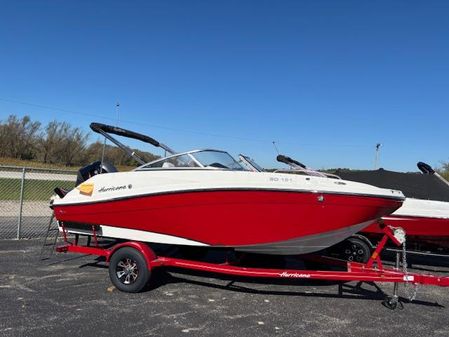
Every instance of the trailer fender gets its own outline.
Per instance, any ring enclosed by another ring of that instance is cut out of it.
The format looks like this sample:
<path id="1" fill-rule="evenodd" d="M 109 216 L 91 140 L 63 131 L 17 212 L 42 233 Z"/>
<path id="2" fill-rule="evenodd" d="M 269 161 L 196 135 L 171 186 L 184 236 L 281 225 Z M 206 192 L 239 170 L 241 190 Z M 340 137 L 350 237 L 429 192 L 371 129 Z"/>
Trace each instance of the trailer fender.
<path id="1" fill-rule="evenodd" d="M 119 249 L 125 247 L 129 247 L 135 249 L 142 254 L 146 261 L 148 268 L 150 269 L 151 264 L 157 257 L 153 250 L 146 244 L 141 242 L 133 241 L 127 241 L 129 242 L 124 242 L 116 245 L 111 248 L 110 252 L 106 258 L 106 261 L 109 262 L 112 255 Z"/>

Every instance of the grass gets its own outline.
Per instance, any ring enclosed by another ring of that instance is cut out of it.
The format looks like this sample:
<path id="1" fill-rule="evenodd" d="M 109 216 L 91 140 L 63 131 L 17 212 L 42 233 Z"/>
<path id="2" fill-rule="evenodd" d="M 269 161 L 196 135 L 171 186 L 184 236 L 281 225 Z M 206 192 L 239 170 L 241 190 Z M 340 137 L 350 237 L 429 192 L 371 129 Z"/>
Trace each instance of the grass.
<path id="1" fill-rule="evenodd" d="M 78 169 L 74 167 L 69 167 L 59 164 L 53 164 L 38 162 L 37 161 L 25 160 L 10 158 L 0 157 L 0 165 L 11 166 L 28 167 L 33 168 L 52 169 L 71 170 L 75 171 Z"/>
<path id="2" fill-rule="evenodd" d="M 10 158 L 0 157 L 0 165 L 11 166 L 27 167 L 31 168 L 54 169 L 72 171 L 77 171 L 80 167 L 85 165 L 75 166 L 71 167 L 60 164 L 56 164 L 44 163 L 36 161 L 29 160 L 25 160 Z M 116 166 L 119 171 L 129 171 L 138 166 L 134 166 L 118 165 Z M 85 163 L 86 166 L 89 163 Z"/>
<path id="3" fill-rule="evenodd" d="M 24 200 L 29 201 L 47 201 L 54 193 L 54 188 L 59 187 L 65 189 L 73 189 L 75 185 L 74 181 L 56 180 L 43 180 L 25 179 L 24 192 Z M 34 161 L 23 160 L 7 158 L 0 158 L 0 165 L 26 167 L 44 169 L 57 169 L 67 171 L 71 171 L 75 174 L 79 167 L 67 167 L 62 165 L 50 164 L 46 164 Z M 0 178 L 0 200 L 19 200 L 20 196 L 21 183 L 21 179 L 9 178 Z M 117 167 L 119 171 L 128 171 L 136 167 L 124 166 Z"/>
<path id="4" fill-rule="evenodd" d="M 29 179 L 25 180 L 24 189 L 24 200 L 29 201 L 40 201 L 49 200 L 54 193 L 54 187 L 60 187 L 66 189 L 73 189 L 75 184 L 73 181 L 53 180 L 35 180 Z M 21 179 L 5 178 L 0 178 L 0 200 L 19 200 L 20 196 L 21 184 Z"/>

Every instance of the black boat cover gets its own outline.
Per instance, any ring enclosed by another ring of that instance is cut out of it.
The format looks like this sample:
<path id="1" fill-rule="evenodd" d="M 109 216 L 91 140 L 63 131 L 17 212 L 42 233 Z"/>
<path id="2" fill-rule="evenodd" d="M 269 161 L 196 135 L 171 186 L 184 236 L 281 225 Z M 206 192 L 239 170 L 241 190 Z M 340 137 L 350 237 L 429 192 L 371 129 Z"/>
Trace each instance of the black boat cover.
<path id="1" fill-rule="evenodd" d="M 377 170 L 356 171 L 337 169 L 334 173 L 343 179 L 353 181 L 365 183 L 379 187 L 392 189 L 401 190 L 406 197 L 430 200 L 444 201 L 449 202 L 449 186 L 433 174 L 424 174 L 416 172 L 410 173 L 406 173 L 390 171 L 381 168 Z"/>

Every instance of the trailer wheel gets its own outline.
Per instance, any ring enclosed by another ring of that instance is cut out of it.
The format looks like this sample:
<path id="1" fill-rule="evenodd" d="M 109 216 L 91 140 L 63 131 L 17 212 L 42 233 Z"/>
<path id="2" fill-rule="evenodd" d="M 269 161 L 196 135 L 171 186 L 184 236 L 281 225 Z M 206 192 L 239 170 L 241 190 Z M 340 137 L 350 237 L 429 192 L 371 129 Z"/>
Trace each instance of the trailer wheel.
<path id="1" fill-rule="evenodd" d="M 372 253 L 371 249 L 367 243 L 363 240 L 359 238 L 355 237 L 351 237 L 343 242 L 343 258 L 348 261 L 353 262 L 351 261 L 362 263 L 366 263 L 369 259 Z"/>
<path id="2" fill-rule="evenodd" d="M 145 287 L 149 280 L 150 276 L 150 270 L 149 270 L 145 259 L 140 252 L 133 248 L 129 247 L 124 247 L 117 250 L 111 257 L 109 265 L 109 273 L 111 281 L 118 290 L 135 293 L 140 291 Z"/>

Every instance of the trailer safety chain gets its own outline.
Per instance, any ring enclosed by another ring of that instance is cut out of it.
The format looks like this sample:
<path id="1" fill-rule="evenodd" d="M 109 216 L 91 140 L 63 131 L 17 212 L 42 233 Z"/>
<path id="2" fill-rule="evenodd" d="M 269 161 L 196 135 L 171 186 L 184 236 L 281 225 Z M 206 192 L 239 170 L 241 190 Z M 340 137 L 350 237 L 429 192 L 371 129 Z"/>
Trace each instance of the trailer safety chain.
<path id="1" fill-rule="evenodd" d="M 405 239 L 402 245 L 402 270 L 405 276 L 405 279 L 404 288 L 406 296 L 410 302 L 414 301 L 417 295 L 419 285 L 415 282 L 414 285 L 413 291 L 410 291 L 410 287 L 409 286 L 410 282 L 408 276 L 407 254 L 406 247 L 406 239 Z"/>
<path id="2" fill-rule="evenodd" d="M 406 277 L 406 281 L 407 279 L 408 280 L 408 269 L 406 253 L 406 238 L 402 244 L 402 270 Z M 406 284 L 408 283 L 408 281 L 407 280 Z"/>

